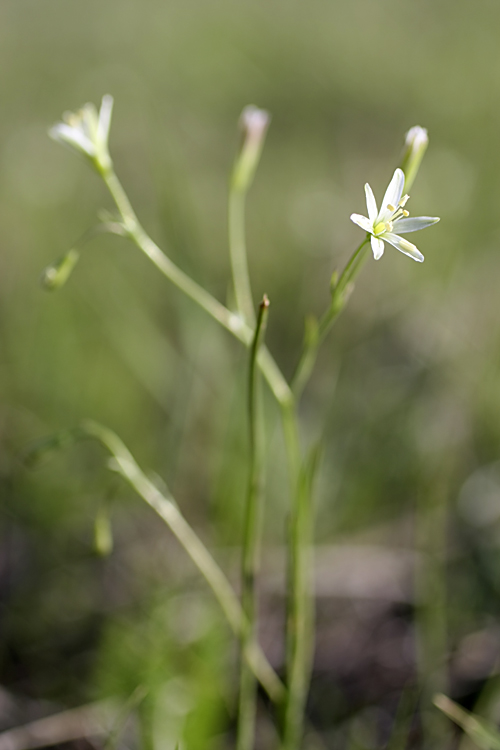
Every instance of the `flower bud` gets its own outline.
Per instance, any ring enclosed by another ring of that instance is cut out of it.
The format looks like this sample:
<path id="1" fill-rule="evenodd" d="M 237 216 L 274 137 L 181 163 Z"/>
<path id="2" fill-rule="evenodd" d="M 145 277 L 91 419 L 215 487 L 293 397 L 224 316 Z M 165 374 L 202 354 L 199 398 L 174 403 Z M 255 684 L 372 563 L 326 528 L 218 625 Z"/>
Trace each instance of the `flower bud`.
<path id="1" fill-rule="evenodd" d="M 242 133 L 242 140 L 239 152 L 236 158 L 232 178 L 232 186 L 234 190 L 246 191 L 250 186 L 254 176 L 260 157 L 270 119 L 269 113 L 250 104 L 243 111 L 240 118 L 240 126 Z"/>
<path id="2" fill-rule="evenodd" d="M 405 176 L 405 181 L 404 188 L 405 192 L 409 192 L 417 174 L 419 167 L 428 145 L 428 139 L 427 130 L 419 126 L 414 126 L 406 134 L 404 151 L 401 159 L 400 166 Z"/>
<path id="3" fill-rule="evenodd" d="M 60 288 L 65 284 L 76 264 L 79 258 L 79 253 L 77 249 L 72 248 L 61 258 L 44 269 L 41 278 L 41 283 L 44 288 L 51 291 Z"/>
<path id="4" fill-rule="evenodd" d="M 100 508 L 95 518 L 94 529 L 94 544 L 97 554 L 102 557 L 106 557 L 110 555 L 113 549 L 113 535 L 108 512 L 104 508 Z"/>

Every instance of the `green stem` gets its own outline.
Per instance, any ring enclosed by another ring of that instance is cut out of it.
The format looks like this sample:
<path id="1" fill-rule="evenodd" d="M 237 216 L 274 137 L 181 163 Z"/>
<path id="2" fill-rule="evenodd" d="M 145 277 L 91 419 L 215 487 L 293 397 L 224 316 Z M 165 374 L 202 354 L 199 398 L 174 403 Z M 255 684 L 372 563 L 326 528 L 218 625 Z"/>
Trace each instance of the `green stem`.
<path id="1" fill-rule="evenodd" d="M 247 259 L 245 233 L 245 207 L 246 191 L 231 186 L 229 198 L 228 218 L 229 228 L 229 245 L 233 282 L 237 308 L 241 316 L 253 327 L 255 326 L 255 318 Z"/>
<path id="2" fill-rule="evenodd" d="M 259 565 L 259 553 L 262 507 L 262 443 L 261 436 L 262 428 L 258 392 L 258 378 L 257 355 L 265 334 L 269 303 L 265 295 L 260 306 L 250 353 L 248 400 L 249 446 L 249 478 L 246 505 L 242 561 L 242 607 L 245 617 L 245 624 L 242 639 L 242 655 L 257 644 L 257 612 L 255 584 Z M 256 703 L 257 694 L 255 676 L 243 657 L 241 663 L 239 709 L 236 750 L 251 750 L 254 744 Z"/>
<path id="3" fill-rule="evenodd" d="M 302 465 L 297 426 L 295 403 L 291 402 L 282 408 L 282 412 L 293 497 L 290 525 L 287 631 L 287 699 L 285 709 L 283 733 L 283 750 L 298 750 L 302 740 L 305 710 L 311 670 L 313 647 L 314 598 L 311 576 L 313 563 L 312 552 L 313 514 L 311 503 L 311 481 L 308 471 Z M 366 237 L 350 258 L 333 291 L 331 305 L 315 328 L 310 330 L 292 385 L 295 401 L 298 399 L 310 376 L 317 356 L 318 349 L 345 305 L 354 281 L 367 256 L 368 237 Z"/>
<path id="4" fill-rule="evenodd" d="M 429 709 L 434 693 L 447 692 L 446 658 L 448 653 L 447 644 L 447 621 L 446 560 L 448 516 L 448 487 L 449 469 L 446 459 L 442 459 L 441 467 L 433 473 L 431 483 L 417 495 L 415 526 L 416 530 L 416 544 L 420 557 L 415 569 L 415 585 L 417 601 L 415 619 L 417 654 L 417 677 L 421 695 L 423 726 L 426 748 L 442 748 L 446 734 L 446 725 L 441 715 Z"/>
<path id="5" fill-rule="evenodd" d="M 368 255 L 369 236 L 367 236 L 355 251 L 349 260 L 333 290 L 331 304 L 320 320 L 315 336 L 309 336 L 306 342 L 292 381 L 292 390 L 296 399 L 299 399 L 312 373 L 316 360 L 319 347 L 331 329 L 336 320 L 343 310 L 351 292 L 353 282 L 360 271 Z"/>
<path id="6" fill-rule="evenodd" d="M 312 483 L 316 461 L 311 461 L 309 466 L 304 464 L 297 479 L 293 511 L 290 526 L 288 603 L 287 604 L 287 698 L 285 708 L 283 731 L 283 750 L 298 750 L 302 742 L 306 704 L 311 674 L 314 645 L 314 589 L 312 576 L 313 562 L 312 542 L 313 528 L 313 513 L 311 501 Z"/>
<path id="7" fill-rule="evenodd" d="M 81 425 L 78 436 L 94 438 L 109 451 L 113 458 L 113 469 L 117 471 L 164 521 L 207 581 L 220 605 L 234 633 L 241 638 L 246 629 L 246 617 L 231 585 L 223 572 L 202 542 L 182 515 L 171 495 L 161 493 L 140 469 L 132 455 L 115 433 L 92 421 L 87 420 Z M 250 667 L 272 700 L 280 703 L 284 695 L 284 687 L 257 643 L 253 642 L 245 651 L 245 657 Z M 65 440 L 61 440 L 54 445 L 65 444 Z"/>
<path id="8" fill-rule="evenodd" d="M 137 246 L 172 283 L 196 303 L 247 347 L 251 345 L 253 337 L 253 331 L 242 319 L 239 315 L 235 315 L 186 274 L 168 258 L 146 233 L 140 224 L 127 196 L 114 171 L 112 169 L 102 172 L 102 176 L 118 208 L 128 235 Z M 292 397 L 291 389 L 268 350 L 263 346 L 258 357 L 259 366 L 275 397 L 280 404 L 290 401 Z"/>
<path id="9" fill-rule="evenodd" d="M 299 485 L 301 458 L 294 394 L 289 386 L 268 350 L 263 346 L 257 356 L 259 366 L 281 408 L 289 470 L 292 496 L 290 569 L 287 628 L 287 670 L 289 682 L 284 720 L 284 734 L 287 750 L 294 749 L 301 736 L 308 681 L 312 636 L 310 629 L 312 604 L 311 593 L 308 583 L 310 576 L 309 542 L 311 525 L 303 492 Z M 240 316 L 234 315 L 191 279 L 169 259 L 142 229 L 126 195 L 114 172 L 110 170 L 103 177 L 120 212 L 127 232 L 136 245 L 145 253 L 166 277 L 248 347 L 253 341 L 252 331 Z M 346 269 L 342 278 L 353 275 Z M 354 269 L 355 261 L 354 257 L 348 267 Z M 283 692 L 275 691 L 275 696 L 283 697 Z"/>

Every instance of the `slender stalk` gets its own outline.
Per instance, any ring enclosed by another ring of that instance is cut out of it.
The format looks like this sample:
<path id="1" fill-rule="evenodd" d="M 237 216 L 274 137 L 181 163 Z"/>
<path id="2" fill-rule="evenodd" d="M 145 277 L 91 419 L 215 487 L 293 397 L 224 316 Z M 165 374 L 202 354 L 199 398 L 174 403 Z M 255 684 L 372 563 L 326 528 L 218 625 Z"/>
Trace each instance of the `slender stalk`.
<path id="1" fill-rule="evenodd" d="M 428 487 L 420 492 L 417 498 L 415 525 L 416 525 L 416 545 L 421 558 L 415 569 L 415 583 L 417 602 L 415 617 L 417 656 L 417 674 L 421 696 L 423 729 L 426 747 L 433 748 L 442 747 L 446 736 L 446 723 L 441 715 L 430 708 L 434 693 L 447 692 L 447 671 L 446 667 L 447 647 L 447 620 L 446 557 L 448 526 L 449 467 L 445 458 L 438 470 L 434 473 Z"/>
<path id="2" fill-rule="evenodd" d="M 286 750 L 293 750 L 300 741 L 308 682 L 311 645 L 311 607 L 309 543 L 311 522 L 307 515 L 310 511 L 303 488 L 299 486 L 301 455 L 294 395 L 268 350 L 263 346 L 257 356 L 259 366 L 281 408 L 288 462 L 292 497 L 289 578 L 288 614 L 287 621 L 287 668 L 288 680 L 287 703 L 284 714 L 284 736 Z M 201 287 L 192 280 L 168 258 L 143 230 L 115 173 L 111 169 L 102 175 L 121 214 L 128 235 L 168 279 L 248 347 L 253 339 L 251 330 L 241 317 L 233 314 Z M 346 268 L 337 287 L 343 291 L 357 268 L 357 254 L 355 254 Z M 322 336 L 326 335 L 327 327 L 326 315 L 322 330 Z M 282 697 L 283 693 L 278 690 L 273 695 Z M 252 656 L 245 652 L 247 660 Z M 356 251 L 360 253 L 364 244 Z"/>
<path id="3" fill-rule="evenodd" d="M 61 448 L 73 443 L 76 439 L 91 438 L 96 440 L 110 452 L 113 461 L 111 468 L 121 475 L 158 515 L 162 518 L 201 573 L 211 588 L 223 611 L 231 628 L 237 637 L 241 638 L 246 626 L 246 619 L 239 601 L 231 585 L 223 572 L 200 539 L 181 514 L 173 497 L 168 493 L 163 494 L 147 477 L 139 467 L 132 455 L 117 435 L 110 430 L 91 420 L 85 420 L 78 429 L 61 432 L 32 447 L 25 457 L 25 461 L 32 464 L 48 451 Z M 256 642 L 254 642 L 245 650 L 244 657 L 273 702 L 279 703 L 283 700 L 285 688 Z"/>
<path id="4" fill-rule="evenodd" d="M 283 407 L 282 411 L 293 496 L 292 513 L 290 523 L 287 629 L 287 697 L 285 709 L 283 732 L 283 750 L 298 750 L 302 740 L 305 710 L 311 670 L 313 649 L 314 596 L 311 575 L 313 562 L 312 551 L 313 513 L 311 503 L 311 487 L 314 468 L 301 467 L 300 445 L 298 439 L 295 403 Z M 315 328 L 310 328 L 305 347 L 292 382 L 292 391 L 297 401 L 310 376 L 315 363 L 319 347 L 345 306 L 353 283 L 367 256 L 367 236 L 354 252 L 347 264 L 333 290 L 331 304 Z"/>
<path id="5" fill-rule="evenodd" d="M 229 233 L 229 245 L 233 282 L 236 300 L 237 308 L 242 317 L 253 327 L 255 326 L 255 318 L 247 259 L 245 233 L 245 207 L 246 191 L 232 185 L 230 189 L 228 213 Z"/>
<path id="6" fill-rule="evenodd" d="M 434 705 L 438 708 L 450 719 L 463 729 L 469 738 L 474 743 L 474 747 L 482 748 L 485 750 L 500 750 L 500 734 L 497 727 L 496 722 L 491 721 L 466 710 L 443 694 L 439 693 L 434 698 Z M 445 745 L 441 741 L 440 748 Z"/>
<path id="7" fill-rule="evenodd" d="M 313 527 L 313 513 L 311 499 L 312 483 L 316 466 L 316 454 L 313 459 L 303 465 L 298 478 L 290 527 L 289 554 L 289 571 L 287 625 L 287 693 L 283 729 L 283 750 L 297 750 L 301 746 L 304 728 L 305 710 L 311 674 L 314 645 L 314 589 L 312 577 L 313 561 L 312 543 Z"/>
<path id="8" fill-rule="evenodd" d="M 141 226 L 126 194 L 115 173 L 111 170 L 103 173 L 103 178 L 113 198 L 122 217 L 124 225 L 128 235 L 145 254 L 170 281 L 200 306 L 229 331 L 248 343 L 251 334 L 242 326 L 238 316 L 233 314 L 204 289 L 194 281 L 171 261 L 150 238 Z"/>
<path id="9" fill-rule="evenodd" d="M 386 750 L 406 750 L 408 743 L 412 725 L 418 704 L 418 689 L 410 683 L 403 688 L 398 704 Z"/>
<path id="10" fill-rule="evenodd" d="M 368 255 L 367 248 L 369 237 L 367 236 L 354 252 L 343 271 L 332 292 L 331 304 L 318 323 L 316 334 L 312 336 L 308 336 L 292 381 L 292 390 L 296 399 L 299 399 L 301 394 L 309 379 L 315 364 L 319 347 L 329 332 L 331 328 L 343 310 L 350 294 L 353 282 L 361 269 Z"/>
<path id="11" fill-rule="evenodd" d="M 262 504 L 262 422 L 260 414 L 257 355 L 265 334 L 269 304 L 268 298 L 264 296 L 259 308 L 254 337 L 250 351 L 248 401 L 249 448 L 249 476 L 246 505 L 242 560 L 242 607 L 245 617 L 245 622 L 242 638 L 242 653 L 254 647 L 257 642 L 257 609 L 255 584 L 258 573 Z M 251 750 L 254 744 L 256 703 L 257 698 L 255 677 L 244 658 L 241 662 L 239 708 L 236 750 Z"/>
<path id="12" fill-rule="evenodd" d="M 253 331 L 242 319 L 239 315 L 235 315 L 186 274 L 168 258 L 147 234 L 141 226 L 126 194 L 114 171 L 110 169 L 102 172 L 102 177 L 110 192 L 122 217 L 124 226 L 129 237 L 169 280 L 246 346 L 250 347 L 253 337 Z M 293 398 L 290 387 L 267 349 L 263 346 L 258 357 L 259 366 L 279 404 L 287 403 Z"/>

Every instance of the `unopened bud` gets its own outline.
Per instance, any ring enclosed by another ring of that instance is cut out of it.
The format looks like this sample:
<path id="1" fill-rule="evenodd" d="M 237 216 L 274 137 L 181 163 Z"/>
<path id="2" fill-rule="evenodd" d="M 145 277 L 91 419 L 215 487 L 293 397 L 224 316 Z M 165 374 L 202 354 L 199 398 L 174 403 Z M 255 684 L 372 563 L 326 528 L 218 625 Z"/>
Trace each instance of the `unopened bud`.
<path id="1" fill-rule="evenodd" d="M 113 547 L 113 539 L 111 526 L 108 511 L 102 508 L 100 508 L 96 516 L 94 527 L 94 542 L 96 553 L 102 557 L 106 557 L 111 554 Z"/>
<path id="2" fill-rule="evenodd" d="M 65 284 L 76 264 L 79 258 L 79 251 L 72 247 L 64 256 L 54 263 L 48 266 L 43 272 L 41 278 L 41 283 L 44 288 L 51 291 L 59 288 Z"/>
<path id="3" fill-rule="evenodd" d="M 400 167 L 405 175 L 405 181 L 404 188 L 405 192 L 409 192 L 417 174 L 419 167 L 428 145 L 428 139 L 427 130 L 419 126 L 414 126 L 406 134 L 404 150 L 400 163 Z"/>
<path id="4" fill-rule="evenodd" d="M 232 187 L 236 190 L 245 191 L 250 187 L 259 161 L 270 119 L 269 113 L 250 104 L 243 111 L 240 118 L 240 126 L 242 133 L 242 140 L 239 152 L 236 158 L 232 178 Z"/>

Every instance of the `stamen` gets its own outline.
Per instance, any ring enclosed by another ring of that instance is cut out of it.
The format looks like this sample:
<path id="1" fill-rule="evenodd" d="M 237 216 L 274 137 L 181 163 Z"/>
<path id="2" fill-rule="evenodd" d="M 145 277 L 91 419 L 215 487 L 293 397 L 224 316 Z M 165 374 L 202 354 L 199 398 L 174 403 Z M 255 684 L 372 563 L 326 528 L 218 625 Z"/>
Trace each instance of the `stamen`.
<path id="1" fill-rule="evenodd" d="M 408 217 L 409 215 L 409 211 L 405 210 L 403 210 L 403 213 L 404 217 Z"/>
<path id="2" fill-rule="evenodd" d="M 385 225 L 388 232 L 392 232 L 393 230 L 393 222 L 391 221 L 387 221 Z"/>
<path id="3" fill-rule="evenodd" d="M 387 204 L 387 208 L 392 212 L 393 212 L 397 209 L 391 204 Z"/>

